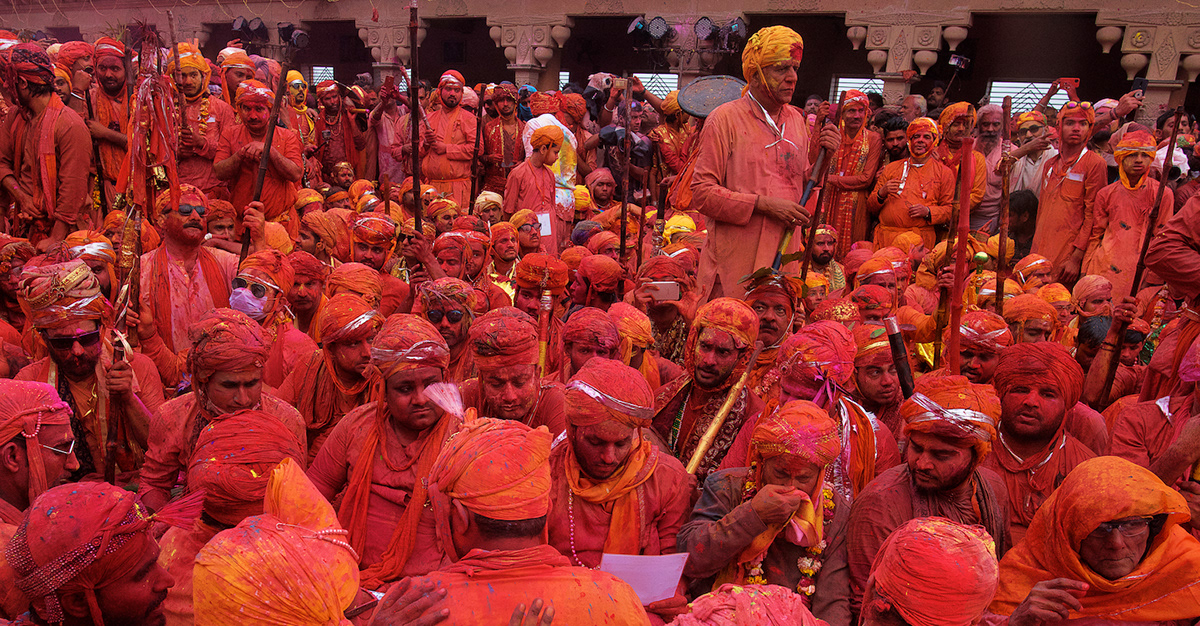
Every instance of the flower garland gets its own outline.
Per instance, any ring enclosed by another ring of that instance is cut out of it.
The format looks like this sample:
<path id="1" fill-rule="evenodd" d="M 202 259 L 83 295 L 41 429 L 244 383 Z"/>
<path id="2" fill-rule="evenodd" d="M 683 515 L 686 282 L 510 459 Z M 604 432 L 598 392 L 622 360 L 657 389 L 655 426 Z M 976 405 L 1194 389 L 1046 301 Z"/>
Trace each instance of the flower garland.
<path id="1" fill-rule="evenodd" d="M 835 506 L 832 488 L 827 486 L 822 489 L 823 523 L 823 538 L 817 546 L 804 547 L 804 554 L 796 561 L 801 577 L 796 588 L 797 593 L 805 597 L 808 602 L 815 591 L 816 578 L 823 565 L 824 553 L 828 546 L 826 538 L 830 530 L 830 524 L 834 514 Z M 750 563 L 750 568 L 746 576 L 744 584 L 753 584 L 762 585 L 769 584 L 762 565 L 766 555 L 766 551 Z M 756 475 L 757 463 L 752 463 L 743 492 L 743 502 L 749 502 L 760 488 L 750 477 Z"/>

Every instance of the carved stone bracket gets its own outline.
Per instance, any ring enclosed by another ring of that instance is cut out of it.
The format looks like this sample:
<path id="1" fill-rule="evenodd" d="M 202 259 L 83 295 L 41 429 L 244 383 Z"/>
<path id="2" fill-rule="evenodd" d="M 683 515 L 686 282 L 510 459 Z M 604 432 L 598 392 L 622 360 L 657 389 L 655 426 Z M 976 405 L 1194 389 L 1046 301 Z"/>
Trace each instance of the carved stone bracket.
<path id="1" fill-rule="evenodd" d="M 899 12 L 876 13 L 850 12 L 846 16 L 847 36 L 857 49 L 863 43 L 868 50 L 867 59 L 875 73 L 884 83 L 883 95 L 886 102 L 897 104 L 908 92 L 908 86 L 901 73 L 917 68 L 922 74 L 936 62 L 938 52 L 944 40 L 954 49 L 966 37 L 971 21 L 969 11 L 949 13 Z"/>
<path id="2" fill-rule="evenodd" d="M 396 22 L 388 24 L 365 21 L 357 22 L 359 37 L 370 50 L 376 64 L 389 65 L 399 64 L 407 66 L 411 57 L 408 22 Z M 427 26 L 422 19 L 418 29 L 418 46 L 424 39 L 427 32 Z"/>
<path id="3" fill-rule="evenodd" d="M 557 53 L 570 37 L 574 21 L 565 16 L 524 16 L 512 21 L 489 18 L 490 35 L 497 46 L 503 48 L 509 69 L 515 72 L 517 84 L 538 84 Z"/>
<path id="4" fill-rule="evenodd" d="M 1122 56 L 1121 65 L 1130 80 L 1144 72 L 1149 84 L 1144 95 L 1143 107 L 1139 111 L 1139 122 L 1151 122 L 1159 113 L 1183 102 L 1189 84 L 1197 75 L 1200 50 L 1200 11 L 1136 10 L 1101 11 L 1097 16 L 1097 39 L 1107 50 L 1119 43 Z"/>

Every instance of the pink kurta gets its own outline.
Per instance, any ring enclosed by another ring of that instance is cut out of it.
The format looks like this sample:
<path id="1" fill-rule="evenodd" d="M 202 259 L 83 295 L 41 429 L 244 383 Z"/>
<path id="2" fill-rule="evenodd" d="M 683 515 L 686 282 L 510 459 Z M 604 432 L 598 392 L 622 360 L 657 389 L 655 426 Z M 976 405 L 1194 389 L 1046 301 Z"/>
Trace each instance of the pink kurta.
<path id="1" fill-rule="evenodd" d="M 1098 192 L 1093 210 L 1093 219 L 1087 251 L 1082 268 L 1083 274 L 1098 274 L 1113 282 L 1113 297 L 1129 296 L 1151 210 L 1158 192 L 1159 182 L 1154 180 L 1148 180 L 1139 190 L 1130 191 L 1119 181 L 1109 184 Z M 1171 219 L 1174 205 L 1172 191 L 1168 188 L 1164 193 L 1156 229 Z"/>
<path id="2" fill-rule="evenodd" d="M 422 177 L 443 194 L 447 194 L 460 208 L 468 206 L 474 200 L 469 198 L 471 187 L 471 162 L 474 153 L 477 121 L 475 116 L 459 107 L 449 110 L 443 107 L 428 114 L 427 119 L 430 127 L 435 131 L 438 141 L 444 142 L 446 150 L 445 154 L 438 154 L 428 145 L 422 146 Z"/>
<path id="3" fill-rule="evenodd" d="M 1125 459 L 1140 466 L 1148 468 L 1175 442 L 1187 421 L 1193 398 L 1189 395 L 1182 398 L 1165 397 L 1154 401 L 1136 403 L 1126 407 L 1118 413 L 1113 425 L 1109 454 Z M 1172 403 L 1175 409 L 1172 413 Z"/>
<path id="4" fill-rule="evenodd" d="M 783 198 L 799 203 L 810 167 L 808 156 L 809 140 L 805 114 L 794 106 L 784 105 L 774 126 L 762 108 L 748 93 L 740 99 L 721 105 L 708 117 L 699 138 L 699 150 L 692 183 L 693 207 L 711 220 L 706 244 L 703 248 L 697 282 L 705 292 L 718 282 L 722 286 L 716 293 L 736 293 L 739 280 L 759 268 L 770 266 L 788 226 L 754 209 L 758 195 Z M 798 250 L 800 242 L 794 237 L 786 252 Z"/>
<path id="5" fill-rule="evenodd" d="M 276 327 L 276 336 L 263 371 L 263 382 L 273 388 L 279 388 L 287 377 L 293 370 L 299 360 L 313 353 L 318 347 L 315 341 L 306 334 L 296 328 L 290 323 L 284 323 Z"/>
<path id="6" fill-rule="evenodd" d="M 1056 268 L 1062 267 L 1076 249 L 1086 251 L 1092 228 L 1094 202 L 1097 194 L 1106 183 L 1107 165 L 1101 156 L 1090 150 L 1085 150 L 1075 162 L 1063 162 L 1063 154 L 1052 157 L 1045 166 L 1037 216 L 1037 221 L 1031 252 L 1047 257 Z"/>
<path id="7" fill-rule="evenodd" d="M 209 290 L 208 279 L 204 276 L 202 263 L 196 263 L 191 274 L 187 272 L 182 261 L 171 254 L 165 245 L 157 249 L 143 254 L 141 258 L 141 292 L 143 299 L 149 300 L 153 293 L 152 284 L 164 279 L 152 272 L 154 255 L 162 254 L 167 255 L 168 274 L 166 278 L 169 291 L 171 314 L 170 320 L 155 319 L 159 334 L 169 334 L 176 351 L 182 352 L 191 345 L 188 335 L 188 328 L 218 306 Z M 228 285 L 236 275 L 238 260 L 236 255 L 216 248 L 208 248 L 214 256 L 222 271 L 222 276 L 214 277 L 214 281 Z M 226 306 L 223 301 L 220 306 Z"/>
<path id="8" fill-rule="evenodd" d="M 520 210 L 527 209 L 538 215 L 539 224 L 544 224 L 548 221 L 551 228 L 551 235 L 547 236 L 543 234 L 540 238 L 543 252 L 557 256 L 559 249 L 559 242 L 569 237 L 569 224 L 558 218 L 555 208 L 555 179 L 552 170 L 544 165 L 535 168 L 527 159 L 509 173 L 504 192 L 502 210 L 507 217 Z M 540 234 L 546 232 L 539 229 Z"/>

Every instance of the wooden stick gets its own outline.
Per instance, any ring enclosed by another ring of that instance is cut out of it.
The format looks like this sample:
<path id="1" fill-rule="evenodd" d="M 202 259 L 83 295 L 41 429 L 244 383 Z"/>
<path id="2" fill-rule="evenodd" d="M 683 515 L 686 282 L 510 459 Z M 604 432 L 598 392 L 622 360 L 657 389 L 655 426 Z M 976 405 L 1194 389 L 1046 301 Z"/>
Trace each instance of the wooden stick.
<path id="1" fill-rule="evenodd" d="M 182 91 L 182 87 L 176 82 L 175 73 L 179 73 L 182 78 L 182 70 L 175 31 L 173 11 L 169 10 L 167 12 L 171 47 L 174 63 L 174 71 L 171 77 L 171 84 L 175 87 L 179 94 L 178 102 L 179 118 L 180 131 L 188 126 L 185 111 L 186 97 Z"/>
<path id="2" fill-rule="evenodd" d="M 685 468 L 689 474 L 695 474 L 708 450 L 712 445 L 716 437 L 732 409 L 733 405 L 745 386 L 756 361 L 764 346 L 761 341 L 756 343 L 755 348 L 743 372 L 731 389 L 727 397 L 717 413 L 709 424 Z"/>
<path id="3" fill-rule="evenodd" d="M 822 189 L 818 196 L 818 202 L 813 217 L 810 221 L 804 254 L 801 281 L 806 278 L 806 268 L 811 262 L 811 251 L 815 237 L 815 231 L 820 224 L 822 209 L 825 178 L 828 172 L 829 151 L 822 147 L 813 165 L 813 171 L 805 187 L 799 202 L 801 207 L 805 206 L 815 185 L 820 184 Z M 772 266 L 774 270 L 779 271 L 782 267 L 782 258 L 793 237 L 795 228 L 790 228 L 784 234 Z M 836 120 L 840 121 L 842 110 L 846 95 L 846 91 L 841 91 L 837 105 Z M 826 121 L 833 121 L 832 114 Z"/>
<path id="4" fill-rule="evenodd" d="M 954 280 L 950 304 L 950 320 L 951 330 L 948 344 L 946 348 L 950 373 L 954 375 L 960 375 L 961 359 L 959 349 L 961 338 L 961 320 L 963 309 L 963 296 L 969 275 L 966 268 L 969 237 L 970 197 L 973 185 L 975 164 L 973 154 L 975 138 L 969 137 L 964 139 L 960 151 L 960 186 L 959 190 L 960 206 L 966 206 L 969 210 L 960 210 L 959 215 Z"/>
<path id="5" fill-rule="evenodd" d="M 482 180 L 482 167 L 480 163 L 479 165 L 481 137 L 483 133 L 484 126 L 483 122 L 485 114 L 482 104 L 484 93 L 479 93 L 479 108 L 476 112 L 477 121 L 476 126 L 476 133 L 471 163 L 470 162 L 471 186 L 471 194 L 468 200 L 467 211 L 469 215 L 473 215 L 473 207 L 475 199 L 478 196 Z"/>
<path id="6" fill-rule="evenodd" d="M 252 201 L 257 202 L 261 200 L 262 192 L 270 162 L 270 158 L 276 126 L 279 118 L 279 114 L 286 89 L 286 76 L 291 67 L 290 47 L 284 65 L 282 65 L 266 132 L 263 143 L 263 152 L 261 156 L 253 189 Z M 248 257 L 251 240 L 249 229 L 245 228 L 242 237 L 239 259 L 239 265 Z"/>
<path id="7" fill-rule="evenodd" d="M 1012 166 L 1010 159 L 1011 134 L 1010 129 L 1011 107 L 1012 100 L 1011 96 L 1005 96 L 1003 103 L 1003 135 L 1002 156 L 1000 164 L 1001 172 L 1001 194 L 999 212 L 998 237 L 999 237 L 996 276 L 996 314 L 1003 317 L 1005 294 L 1005 282 L 1009 276 L 1008 251 L 1008 235 L 1010 219 L 1010 178 Z"/>
<path id="8" fill-rule="evenodd" d="M 410 0 L 409 42 L 410 53 L 409 76 L 408 80 L 410 109 L 411 147 L 411 171 L 413 196 L 414 230 L 419 236 L 423 231 L 423 195 L 421 191 L 421 180 L 420 133 L 418 121 L 424 121 L 424 113 L 419 99 L 418 58 L 418 11 L 417 0 Z"/>
<path id="9" fill-rule="evenodd" d="M 943 349 L 941 336 L 946 325 L 947 303 L 949 296 L 948 290 L 939 287 L 939 303 L 936 312 L 936 328 L 934 340 L 934 365 L 940 362 Z M 951 215 L 948 223 L 950 227 L 946 241 L 945 255 L 942 263 L 936 269 L 935 278 L 945 268 L 956 243 L 957 230 L 954 226 L 959 223 L 960 202 L 953 200 L 951 208 Z M 959 189 L 962 179 L 961 165 L 956 176 L 955 189 Z M 935 155 L 930 158 L 937 158 Z"/>
<path id="10" fill-rule="evenodd" d="M 625 125 L 623 159 L 624 165 L 620 219 L 620 248 L 619 252 L 620 262 L 624 264 L 627 258 L 627 231 L 628 199 L 629 195 L 632 133 L 631 124 L 632 90 L 626 72 L 625 89 L 623 98 L 624 102 L 624 121 Z"/>

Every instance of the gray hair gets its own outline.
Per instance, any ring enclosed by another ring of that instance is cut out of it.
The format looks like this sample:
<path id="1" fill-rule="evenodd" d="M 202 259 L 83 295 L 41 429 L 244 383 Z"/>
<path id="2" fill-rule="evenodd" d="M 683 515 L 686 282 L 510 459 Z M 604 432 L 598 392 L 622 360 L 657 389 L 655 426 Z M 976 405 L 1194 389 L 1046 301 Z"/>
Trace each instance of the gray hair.
<path id="1" fill-rule="evenodd" d="M 912 99 L 916 106 L 919 112 L 919 116 L 925 116 L 928 110 L 926 98 L 921 95 L 913 94 L 906 97 L 906 99 Z"/>

